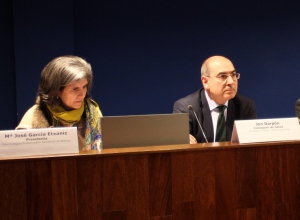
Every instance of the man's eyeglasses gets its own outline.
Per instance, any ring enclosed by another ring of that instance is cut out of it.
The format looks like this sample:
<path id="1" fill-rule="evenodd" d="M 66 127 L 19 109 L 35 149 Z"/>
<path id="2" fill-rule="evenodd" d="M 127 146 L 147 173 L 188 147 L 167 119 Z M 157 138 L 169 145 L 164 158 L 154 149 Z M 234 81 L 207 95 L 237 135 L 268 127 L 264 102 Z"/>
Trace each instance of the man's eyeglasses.
<path id="1" fill-rule="evenodd" d="M 227 74 L 223 73 L 225 74 L 220 74 L 216 76 L 216 79 L 221 82 L 225 82 L 228 78 L 229 76 L 231 77 L 233 81 L 235 81 L 240 78 L 240 73 L 233 73 Z M 206 76 L 209 77 L 211 76 Z"/>

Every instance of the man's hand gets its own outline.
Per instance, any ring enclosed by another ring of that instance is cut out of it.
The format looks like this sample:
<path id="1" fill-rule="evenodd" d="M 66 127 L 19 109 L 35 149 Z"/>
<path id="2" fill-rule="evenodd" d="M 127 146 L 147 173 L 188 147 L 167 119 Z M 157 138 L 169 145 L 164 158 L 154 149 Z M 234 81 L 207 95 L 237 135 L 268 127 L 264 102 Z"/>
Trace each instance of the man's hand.
<path id="1" fill-rule="evenodd" d="M 197 139 L 196 141 L 195 137 L 190 134 L 189 136 L 190 142 L 190 144 L 197 144 Z"/>

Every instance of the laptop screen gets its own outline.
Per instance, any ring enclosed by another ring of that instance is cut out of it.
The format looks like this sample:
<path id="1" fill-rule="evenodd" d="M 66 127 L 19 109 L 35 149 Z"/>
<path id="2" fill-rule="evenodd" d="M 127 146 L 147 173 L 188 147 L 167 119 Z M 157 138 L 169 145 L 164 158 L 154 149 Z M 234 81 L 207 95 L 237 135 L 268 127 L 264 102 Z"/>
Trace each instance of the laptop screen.
<path id="1" fill-rule="evenodd" d="M 189 117 L 187 113 L 182 113 L 180 114 L 164 114 L 142 115 L 118 116 L 105 116 L 100 119 L 101 123 L 102 145 L 102 149 L 113 148 L 131 147 L 142 146 L 172 145 L 175 144 L 189 144 Z"/>

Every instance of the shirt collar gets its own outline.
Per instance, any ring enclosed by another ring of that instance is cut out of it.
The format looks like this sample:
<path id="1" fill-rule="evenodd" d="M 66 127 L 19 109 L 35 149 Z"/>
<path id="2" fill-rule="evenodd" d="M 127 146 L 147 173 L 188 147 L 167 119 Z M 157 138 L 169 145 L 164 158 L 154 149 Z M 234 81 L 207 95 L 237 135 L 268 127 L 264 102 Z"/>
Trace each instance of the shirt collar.
<path id="1" fill-rule="evenodd" d="M 206 90 L 205 89 L 205 94 L 209 107 L 210 111 L 211 111 L 218 107 L 220 105 L 218 104 L 213 100 L 210 98 Z M 227 108 L 228 106 L 228 99 L 224 104 Z"/>

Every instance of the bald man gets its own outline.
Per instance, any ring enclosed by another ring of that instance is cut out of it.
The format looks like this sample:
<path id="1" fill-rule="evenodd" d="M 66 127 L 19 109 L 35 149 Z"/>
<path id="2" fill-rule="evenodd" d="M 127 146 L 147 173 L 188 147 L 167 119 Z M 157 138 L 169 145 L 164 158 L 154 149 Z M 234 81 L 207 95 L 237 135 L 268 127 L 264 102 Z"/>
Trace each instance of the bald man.
<path id="1" fill-rule="evenodd" d="M 203 88 L 175 102 L 173 109 L 173 113 L 189 113 L 190 137 L 190 143 L 192 144 L 206 142 L 215 142 L 216 138 L 218 119 L 220 113 L 219 106 L 224 106 L 224 110 L 225 124 L 225 141 L 230 141 L 231 139 L 232 131 L 235 120 L 253 119 L 257 118 L 255 106 L 253 101 L 241 95 L 237 94 L 238 84 L 238 79 L 240 78 L 240 74 L 236 72 L 235 68 L 230 60 L 222 56 L 213 56 L 204 61 L 201 68 L 201 79 L 203 86 Z M 203 132 L 202 132 L 195 115 L 196 114 L 203 129 Z M 205 137 L 203 134 L 204 131 Z"/>

